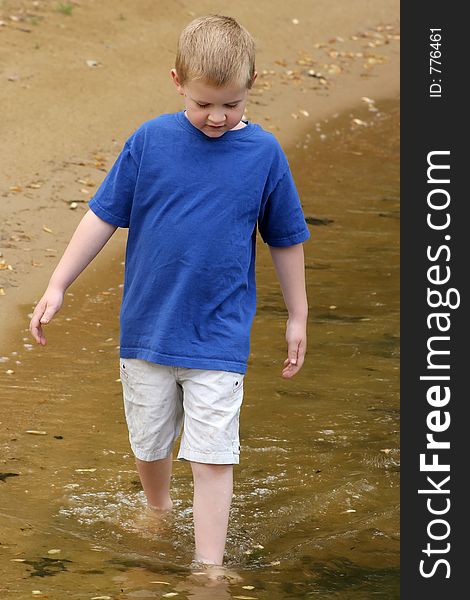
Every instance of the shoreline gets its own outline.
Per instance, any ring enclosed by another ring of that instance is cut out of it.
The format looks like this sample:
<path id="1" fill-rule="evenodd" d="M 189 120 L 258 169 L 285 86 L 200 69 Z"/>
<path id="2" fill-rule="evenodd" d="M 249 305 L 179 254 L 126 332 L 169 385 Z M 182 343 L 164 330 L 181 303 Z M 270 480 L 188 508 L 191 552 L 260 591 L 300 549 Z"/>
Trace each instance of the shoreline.
<path id="1" fill-rule="evenodd" d="M 72 60 L 72 73 L 64 76 L 59 104 L 50 103 L 50 79 L 56 76 L 56 66 L 48 67 L 49 55 L 41 67 L 36 56 L 18 46 L 25 38 L 18 38 L 19 33 L 1 28 L 0 47 L 8 44 L 10 35 L 17 45 L 11 54 L 18 59 L 16 70 L 8 63 L 6 71 L 12 79 L 0 97 L 7 107 L 7 122 L 20 123 L 6 134 L 6 141 L 0 154 L 5 170 L 0 186 L 4 218 L 0 231 L 0 289 L 0 316 L 3 326 L 1 355 L 19 345 L 20 339 L 29 336 L 27 343 L 36 344 L 28 331 L 30 313 L 42 294 L 73 232 L 87 209 L 86 205 L 116 158 L 126 138 L 141 123 L 161 113 L 181 110 L 181 103 L 170 79 L 171 57 L 168 41 L 191 17 L 187 11 L 175 19 L 172 30 L 161 43 L 169 67 L 157 69 L 148 59 L 135 81 L 131 78 L 111 80 L 123 56 L 127 56 L 127 66 L 134 75 L 132 47 L 128 41 L 119 46 L 122 37 L 141 25 L 140 15 L 128 3 L 127 30 L 116 33 L 114 58 L 108 57 L 102 66 L 82 68 L 72 43 L 83 31 L 84 23 L 93 19 L 98 11 L 103 17 L 112 10 L 112 3 L 106 1 L 99 7 L 82 1 L 76 21 L 51 12 L 29 35 L 28 43 L 42 44 L 49 35 L 48 53 L 59 53 L 63 61 Z M 306 50 L 305 39 L 313 25 L 305 16 L 281 35 L 287 45 L 278 51 L 279 40 L 270 35 L 269 27 L 287 19 L 283 7 L 270 11 L 269 22 L 260 28 L 246 2 L 235 16 L 249 29 L 256 32 L 258 77 L 247 105 L 246 118 L 273 132 L 289 156 L 289 150 L 308 132 L 321 131 L 334 114 L 348 111 L 355 116 L 365 105 L 362 97 L 376 101 L 399 96 L 399 48 L 397 19 L 388 22 L 385 13 L 396 15 L 399 11 L 383 2 L 371 10 L 368 2 L 362 1 L 350 8 L 352 14 L 359 5 L 362 10 L 335 26 L 335 35 L 325 40 L 325 32 Z M 126 230 L 118 230 L 95 259 L 76 281 L 86 283 L 109 267 L 110 261 L 125 249 Z M 93 27 L 89 36 L 81 36 L 82 47 L 91 53 L 105 43 L 94 40 Z M 37 117 L 29 108 L 35 98 L 46 116 L 34 131 L 32 126 Z M 92 83 L 98 76 L 103 79 L 96 101 L 102 108 L 89 104 Z M 148 27 L 144 31 L 142 44 L 157 50 Z M 198 14 L 211 12 L 212 4 L 206 1 Z M 332 32 L 337 17 L 330 8 L 329 18 Z M 70 31 L 70 41 L 65 39 L 62 24 Z M 77 119 L 80 103 L 84 105 L 83 116 Z M 25 75 L 28 64 L 30 73 L 38 72 L 38 77 Z M 124 97 L 137 101 L 127 107 Z M 137 87 L 140 96 L 134 96 L 132 83 Z M 369 23 L 359 33 L 359 22 Z M 299 3 L 298 15 L 307 3 Z M 292 29 L 299 34 L 293 39 Z"/>

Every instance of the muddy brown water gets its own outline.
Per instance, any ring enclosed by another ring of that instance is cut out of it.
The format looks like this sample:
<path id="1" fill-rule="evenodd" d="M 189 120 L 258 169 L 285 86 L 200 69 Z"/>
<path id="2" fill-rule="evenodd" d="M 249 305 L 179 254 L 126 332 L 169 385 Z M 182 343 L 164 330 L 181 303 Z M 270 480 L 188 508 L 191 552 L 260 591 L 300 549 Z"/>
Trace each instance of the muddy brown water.
<path id="1" fill-rule="evenodd" d="M 234 493 L 225 562 L 243 578 L 243 582 L 211 584 L 189 571 L 193 550 L 191 468 L 175 460 L 172 486 L 175 509 L 156 532 L 136 527 L 145 502 L 128 442 L 119 377 L 119 310 L 122 292 L 124 249 L 104 269 L 91 266 L 87 281 L 82 275 L 69 289 L 63 307 L 46 330 L 47 348 L 36 347 L 25 325 L 22 346 L 4 353 L 0 367 L 0 408 L 2 461 L 0 481 L 0 590 L 4 598 L 162 598 L 241 598 L 395 599 L 399 597 L 399 304 L 399 181 L 398 100 L 377 102 L 378 114 L 361 107 L 318 124 L 287 151 L 313 237 L 305 246 L 307 283 L 310 307 L 307 359 L 301 372 L 290 382 L 279 377 L 285 354 L 284 332 L 286 313 L 267 249 L 259 240 L 257 273 L 258 309 L 254 324 L 240 428 L 241 464 L 235 467 Z M 31 304 L 20 307 L 25 316 L 31 312 Z M 353 117 L 369 124 L 352 126 Z M 27 434 L 27 430 L 46 431 L 45 435 Z"/>

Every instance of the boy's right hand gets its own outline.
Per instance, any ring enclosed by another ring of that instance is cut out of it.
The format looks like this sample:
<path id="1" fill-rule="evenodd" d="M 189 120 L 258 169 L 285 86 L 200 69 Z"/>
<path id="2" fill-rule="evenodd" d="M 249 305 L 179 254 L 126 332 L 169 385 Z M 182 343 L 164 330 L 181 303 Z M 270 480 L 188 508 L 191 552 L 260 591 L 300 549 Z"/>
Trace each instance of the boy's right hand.
<path id="1" fill-rule="evenodd" d="M 64 296 L 64 291 L 56 288 L 47 288 L 47 289 L 43 296 L 36 306 L 31 319 L 29 328 L 32 335 L 38 344 L 46 345 L 46 339 L 43 332 L 42 325 L 49 323 L 53 316 L 58 312 L 62 305 Z"/>

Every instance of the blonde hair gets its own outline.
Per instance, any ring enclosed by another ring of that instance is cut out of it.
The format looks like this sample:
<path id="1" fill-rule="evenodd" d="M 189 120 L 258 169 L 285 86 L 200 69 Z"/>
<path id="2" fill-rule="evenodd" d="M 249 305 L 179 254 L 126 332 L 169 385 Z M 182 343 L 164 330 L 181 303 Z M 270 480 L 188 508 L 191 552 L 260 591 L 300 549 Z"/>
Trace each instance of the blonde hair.
<path id="1" fill-rule="evenodd" d="M 199 80 L 208 85 L 219 87 L 232 84 L 251 89 L 255 70 L 255 43 L 250 33 L 233 18 L 216 14 L 211 14 L 193 20 L 183 30 L 180 35 L 177 48 L 175 66 L 181 86 L 193 80 Z"/>

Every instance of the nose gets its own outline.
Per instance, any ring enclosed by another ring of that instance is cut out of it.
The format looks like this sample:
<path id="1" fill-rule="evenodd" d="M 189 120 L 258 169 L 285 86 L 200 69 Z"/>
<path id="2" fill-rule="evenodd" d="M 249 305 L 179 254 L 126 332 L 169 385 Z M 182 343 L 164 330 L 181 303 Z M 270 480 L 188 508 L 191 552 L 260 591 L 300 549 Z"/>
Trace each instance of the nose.
<path id="1" fill-rule="evenodd" d="M 211 113 L 208 117 L 208 118 L 212 125 L 217 126 L 223 125 L 224 124 L 226 119 L 226 115 L 224 115 L 221 113 Z"/>

